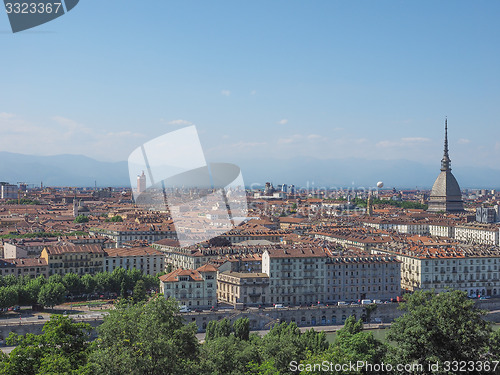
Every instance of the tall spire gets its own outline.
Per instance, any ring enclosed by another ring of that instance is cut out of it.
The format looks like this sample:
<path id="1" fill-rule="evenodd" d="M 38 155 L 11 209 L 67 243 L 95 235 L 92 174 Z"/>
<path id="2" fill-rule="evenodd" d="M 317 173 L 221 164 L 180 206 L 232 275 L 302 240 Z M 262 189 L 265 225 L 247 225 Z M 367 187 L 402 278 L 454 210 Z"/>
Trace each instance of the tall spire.
<path id="1" fill-rule="evenodd" d="M 451 170 L 450 166 L 451 162 L 450 157 L 449 159 L 448 140 L 448 133 L 447 122 L 447 118 L 445 118 L 445 133 L 444 150 L 444 154 L 443 158 L 441 162 L 442 164 L 441 169 L 442 171 Z"/>

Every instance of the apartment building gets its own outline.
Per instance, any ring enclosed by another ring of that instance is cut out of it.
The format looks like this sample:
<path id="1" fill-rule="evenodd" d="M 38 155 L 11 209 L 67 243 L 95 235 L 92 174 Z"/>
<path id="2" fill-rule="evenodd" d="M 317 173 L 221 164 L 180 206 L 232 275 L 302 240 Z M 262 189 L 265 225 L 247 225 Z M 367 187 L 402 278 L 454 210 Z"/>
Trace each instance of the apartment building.
<path id="1" fill-rule="evenodd" d="M 429 290 L 433 289 L 437 292 L 443 292 L 450 288 L 465 291 L 472 297 L 483 295 L 488 296 L 500 296 L 500 251 L 498 247 L 483 245 L 455 245 L 432 247 L 402 244 L 396 245 L 392 244 L 391 246 L 380 247 L 372 249 L 372 253 L 377 254 L 394 255 L 401 263 L 401 290 L 414 291 L 418 289 Z"/>
<path id="2" fill-rule="evenodd" d="M 313 231 L 309 233 L 315 238 L 324 240 L 345 246 L 351 246 L 367 252 L 370 248 L 379 244 L 388 242 L 390 239 L 387 234 L 380 231 L 363 228 L 342 228 L 338 229 Z"/>
<path id="3" fill-rule="evenodd" d="M 117 248 L 122 247 L 125 242 L 137 240 L 147 240 L 149 244 L 165 238 L 176 239 L 176 233 L 172 224 L 140 224 L 133 222 L 135 223 L 106 223 L 99 227 L 92 228 L 89 230 L 89 234 L 103 236 L 108 238 L 115 242 Z"/>
<path id="4" fill-rule="evenodd" d="M 194 270 L 188 270 L 178 269 L 166 275 L 160 276 L 160 292 L 163 293 L 165 298 L 174 298 L 178 301 L 180 305 L 185 305 L 194 308 L 208 308 L 217 305 L 217 269 L 210 265 L 204 265 Z"/>
<path id="5" fill-rule="evenodd" d="M 267 303 L 266 298 L 269 292 L 269 276 L 264 273 L 246 273 L 229 271 L 219 272 L 217 279 L 217 297 L 218 301 L 233 305 L 237 309 L 249 306 L 255 306 L 264 305 Z"/>
<path id="6" fill-rule="evenodd" d="M 12 275 L 18 277 L 28 276 L 35 277 L 40 276 L 48 277 L 49 273 L 49 269 L 47 263 L 44 259 L 38 258 L 36 259 L 32 258 L 27 259 L 0 259 L 0 276 L 5 276 Z"/>
<path id="7" fill-rule="evenodd" d="M 63 236 L 61 237 L 24 238 L 7 240 L 4 244 L 4 258 L 8 259 L 23 258 L 36 258 L 40 257 L 42 251 L 45 247 L 54 246 L 60 243 L 85 244 L 99 244 L 105 247 L 108 245 L 108 238 L 97 236 Z"/>
<path id="8" fill-rule="evenodd" d="M 455 225 L 454 223 L 446 222 L 434 222 L 429 224 L 429 231 L 430 235 L 434 236 L 445 237 L 454 238 L 455 236 Z"/>
<path id="9" fill-rule="evenodd" d="M 165 239 L 156 242 L 151 246 L 165 254 L 165 262 L 171 265 L 175 269 L 179 268 L 188 269 L 196 269 L 204 264 L 211 262 L 217 259 L 228 258 L 235 256 L 243 257 L 247 256 L 251 257 L 255 254 L 260 254 L 267 246 L 215 246 L 211 247 L 203 244 L 186 247 L 179 247 L 178 242 L 169 239 Z"/>
<path id="10" fill-rule="evenodd" d="M 400 274 L 401 270 L 400 263 L 395 256 L 388 256 L 358 255 L 352 254 L 348 256 L 340 256 L 334 255 L 328 258 L 326 264 L 326 270 L 325 285 L 326 295 L 325 302 L 330 303 L 341 301 L 356 301 L 364 299 L 378 300 L 389 300 L 400 295 L 401 291 Z"/>
<path id="11" fill-rule="evenodd" d="M 67 273 L 75 273 L 80 275 L 89 274 L 94 274 L 103 271 L 105 258 L 106 254 L 100 245 L 95 244 L 81 245 L 66 244 L 66 245 L 49 246 L 44 248 L 41 254 L 41 258 L 45 260 L 49 268 L 49 276 L 53 274 L 58 274 L 63 275 Z"/>
<path id="12" fill-rule="evenodd" d="M 165 254 L 150 247 L 135 247 L 133 248 L 119 248 L 105 249 L 106 256 L 104 266 L 104 271 L 113 272 L 116 268 L 133 269 L 140 270 L 142 273 L 150 275 L 155 275 L 165 270 Z"/>
<path id="13" fill-rule="evenodd" d="M 291 305 L 310 304 L 325 300 L 325 283 L 326 261 L 327 255 L 325 251 L 322 247 L 310 246 L 290 246 L 277 249 L 269 249 L 265 250 L 262 256 L 262 273 L 269 275 L 269 298 L 268 303 L 273 304 L 282 304 Z"/>
<path id="14" fill-rule="evenodd" d="M 469 225 L 459 225 L 455 227 L 455 239 L 468 243 L 473 244 L 495 245 L 498 246 L 499 244 L 500 236 L 499 225 L 491 224 L 482 224 L 476 223 Z"/>

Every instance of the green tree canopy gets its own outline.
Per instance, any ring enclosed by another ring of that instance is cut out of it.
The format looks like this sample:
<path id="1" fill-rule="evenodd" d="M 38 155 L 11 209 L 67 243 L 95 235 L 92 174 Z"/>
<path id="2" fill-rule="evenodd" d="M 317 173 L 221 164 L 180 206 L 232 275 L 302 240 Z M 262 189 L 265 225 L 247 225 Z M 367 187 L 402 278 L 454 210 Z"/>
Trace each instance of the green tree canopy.
<path id="1" fill-rule="evenodd" d="M 53 307 L 54 306 L 62 303 L 66 294 L 66 289 L 62 283 L 49 282 L 49 283 L 43 285 L 40 290 L 37 301 L 40 305 L 45 306 Z"/>
<path id="2" fill-rule="evenodd" d="M 74 222 L 75 223 L 85 223 L 89 222 L 89 218 L 87 216 L 83 215 L 79 215 L 75 217 Z"/>
<path id="3" fill-rule="evenodd" d="M 82 373 L 86 373 L 77 369 L 83 369 L 86 365 L 89 348 L 89 334 L 91 330 L 91 325 L 84 323 L 75 323 L 69 318 L 58 315 L 52 317 L 44 326 L 42 335 L 27 334 L 23 336 L 11 333 L 7 339 L 7 345 L 17 346 L 9 356 L 3 357 L 1 364 L 1 373 L 7 375 L 64 374 Z"/>
<path id="4" fill-rule="evenodd" d="M 185 325 L 182 316 L 179 315 L 177 302 L 158 297 L 143 305 L 139 304 L 113 310 L 98 329 L 99 336 L 95 343 L 95 349 L 90 358 L 95 373 L 119 375 L 126 373 L 155 375 L 182 374 L 199 373 L 195 370 L 199 351 L 199 344 L 195 334 L 198 328 L 193 324 Z"/>
<path id="5" fill-rule="evenodd" d="M 402 363 L 409 363 L 416 362 L 425 366 L 431 363 L 449 361 L 476 361 L 484 357 L 488 350 L 492 330 L 489 323 L 482 319 L 486 312 L 476 308 L 473 300 L 467 298 L 467 293 L 455 290 L 435 295 L 434 291 L 418 291 L 411 295 L 407 296 L 407 302 L 401 304 L 405 314 L 395 320 L 390 329 L 388 339 L 395 343 L 392 353 L 395 362 Z"/>

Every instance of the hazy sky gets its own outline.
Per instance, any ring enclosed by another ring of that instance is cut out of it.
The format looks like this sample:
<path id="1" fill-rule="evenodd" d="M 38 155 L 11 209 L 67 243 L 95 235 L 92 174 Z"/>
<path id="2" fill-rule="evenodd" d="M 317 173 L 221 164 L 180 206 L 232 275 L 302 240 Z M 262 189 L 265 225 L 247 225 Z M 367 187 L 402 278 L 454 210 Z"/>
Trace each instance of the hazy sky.
<path id="1" fill-rule="evenodd" d="M 0 16 L 0 151 L 45 155 L 65 153 L 84 154 L 100 160 L 125 160 L 134 148 L 151 139 L 188 124 L 196 124 L 208 159 L 214 161 L 229 161 L 254 157 L 289 158 L 304 155 L 325 159 L 351 157 L 386 159 L 406 159 L 439 165 L 442 152 L 444 117 L 448 116 L 450 131 L 450 154 L 453 164 L 499 167 L 500 151 L 500 3 L 493 1 L 348 1 L 320 0 L 250 1 L 82 0 L 79 5 L 63 17 L 29 31 L 12 34 L 4 11 Z"/>

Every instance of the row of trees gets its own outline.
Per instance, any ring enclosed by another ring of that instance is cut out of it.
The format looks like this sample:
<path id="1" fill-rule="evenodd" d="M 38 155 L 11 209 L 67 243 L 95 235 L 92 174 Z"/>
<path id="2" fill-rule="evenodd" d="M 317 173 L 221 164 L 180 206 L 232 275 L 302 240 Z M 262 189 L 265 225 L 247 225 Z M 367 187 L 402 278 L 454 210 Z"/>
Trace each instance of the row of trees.
<path id="1" fill-rule="evenodd" d="M 384 200 L 374 197 L 372 201 L 374 205 L 389 205 L 405 209 L 420 209 L 427 210 L 428 205 L 413 201 L 406 201 Z M 367 200 L 359 198 L 354 198 L 353 203 L 360 207 L 367 207 Z"/>
<path id="2" fill-rule="evenodd" d="M 18 277 L 11 275 L 0 277 L 0 309 L 16 305 L 32 305 L 53 306 L 64 302 L 66 295 L 77 296 L 84 294 L 103 293 L 114 293 L 127 297 L 128 291 L 136 291 L 142 295 L 149 289 L 159 289 L 159 280 L 157 276 L 147 275 L 136 269 L 128 270 L 119 267 L 112 272 L 101 272 L 93 275 L 87 274 L 80 276 L 73 273 L 69 273 L 62 276 L 57 274 L 51 276 L 47 279 L 42 276 L 32 278 L 28 276 Z"/>
<path id="3" fill-rule="evenodd" d="M 363 330 L 362 322 L 349 317 L 333 342 L 329 345 L 324 334 L 311 330 L 301 333 L 295 323 L 275 325 L 263 338 L 250 332 L 248 319 L 242 318 L 232 324 L 226 319 L 208 324 L 205 343 L 200 344 L 196 337 L 196 325 L 184 323 L 176 302 L 159 297 L 144 303 L 122 306 L 111 312 L 102 325 L 97 328 L 98 339 L 89 344 L 90 325 L 72 323 L 68 318 L 57 317 L 47 323 L 42 336 L 10 334 L 7 345 L 18 345 L 9 356 L 4 355 L 0 362 L 0 372 L 7 375 L 62 374 L 144 375 L 193 374 L 227 375 L 330 374 L 344 374 L 348 373 L 369 374 L 385 373 L 452 374 L 454 370 L 442 368 L 445 361 L 480 361 L 484 364 L 490 361 L 492 367 L 481 369 L 476 365 L 466 373 L 480 374 L 493 373 L 494 361 L 500 360 L 500 331 L 493 333 L 489 324 L 482 319 L 485 312 L 476 309 L 463 292 L 455 291 L 438 295 L 428 292 L 418 292 L 408 298 L 403 307 L 407 312 L 391 325 L 387 343 L 377 340 L 370 331 Z M 394 370 L 387 371 L 387 366 L 383 371 L 361 369 L 354 371 L 323 369 L 316 365 L 324 363 L 341 364 L 357 363 L 359 361 L 371 364 L 391 364 Z M 396 369 L 397 364 L 422 364 L 422 371 L 405 372 Z M 437 370 L 429 365 L 441 362 L 441 368 Z"/>
<path id="4" fill-rule="evenodd" d="M 7 200 L 4 204 L 12 205 L 12 204 L 31 205 L 40 205 L 41 203 L 37 200 L 30 199 L 26 198 L 21 198 L 19 201 L 16 199 Z"/>
<path id="5" fill-rule="evenodd" d="M 21 234 L 13 232 L 6 234 L 0 235 L 0 238 L 5 239 L 9 239 L 13 238 L 17 239 L 24 238 L 45 238 L 50 237 L 73 236 L 88 236 L 88 233 L 83 231 L 74 231 L 69 233 L 57 232 L 33 232 Z"/>

